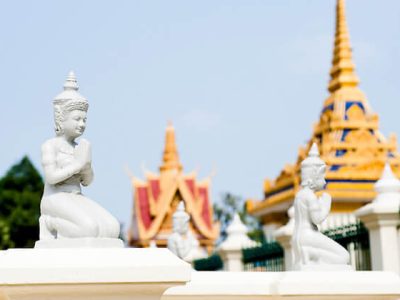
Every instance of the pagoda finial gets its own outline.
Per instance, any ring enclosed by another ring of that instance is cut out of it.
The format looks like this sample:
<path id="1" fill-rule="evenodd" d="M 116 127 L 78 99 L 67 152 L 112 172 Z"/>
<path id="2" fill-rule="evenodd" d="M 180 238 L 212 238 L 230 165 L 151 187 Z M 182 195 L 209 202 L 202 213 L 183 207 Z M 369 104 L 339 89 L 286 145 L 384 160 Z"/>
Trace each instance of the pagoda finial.
<path id="1" fill-rule="evenodd" d="M 169 121 L 166 130 L 165 146 L 163 154 L 163 163 L 160 168 L 161 173 L 163 171 L 175 170 L 180 171 L 182 170 L 182 166 L 180 162 L 179 163 L 179 158 L 176 144 L 175 139 L 175 131 L 171 121 Z"/>
<path id="2" fill-rule="evenodd" d="M 344 87 L 357 87 L 359 80 L 355 72 L 355 66 L 352 60 L 352 52 L 350 44 L 350 40 L 345 13 L 345 0 L 337 0 L 336 17 L 336 28 L 333 58 L 331 72 L 330 70 L 331 79 L 328 86 L 328 90 L 332 93 Z"/>
<path id="3" fill-rule="evenodd" d="M 396 192 L 394 193 L 399 193 L 400 191 L 400 180 L 396 177 L 391 168 L 390 164 L 387 162 L 384 167 L 382 174 L 380 178 L 375 184 L 375 190 L 376 190 L 378 194 L 391 193 Z M 382 198 L 378 196 L 377 200 L 378 199 Z"/>

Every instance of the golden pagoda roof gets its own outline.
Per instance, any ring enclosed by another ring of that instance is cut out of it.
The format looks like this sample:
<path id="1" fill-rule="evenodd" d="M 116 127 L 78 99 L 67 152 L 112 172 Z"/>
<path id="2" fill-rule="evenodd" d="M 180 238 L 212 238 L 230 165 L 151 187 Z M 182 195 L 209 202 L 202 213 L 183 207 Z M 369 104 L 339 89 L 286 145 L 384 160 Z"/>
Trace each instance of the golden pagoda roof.
<path id="1" fill-rule="evenodd" d="M 327 163 L 327 172 L 326 176 L 327 184 L 326 189 L 332 196 L 334 201 L 332 210 L 353 210 L 364 203 L 372 200 L 375 195 L 373 185 L 379 178 L 383 169 L 385 162 L 389 161 L 394 171 L 400 176 L 400 156 L 397 150 L 397 141 L 395 136 L 391 135 L 389 139 L 385 138 L 378 128 L 378 116 L 372 111 L 365 95 L 358 87 L 359 80 L 355 72 L 355 65 L 352 60 L 352 55 L 349 33 L 345 13 L 345 0 L 337 0 L 335 38 L 332 65 L 328 87 L 329 95 L 325 101 L 321 112 L 319 121 L 315 124 L 312 136 L 305 147 L 300 147 L 296 164 L 286 165 L 278 177 L 274 181 L 266 180 L 264 184 L 264 192 L 265 198 L 262 202 L 248 201 L 248 208 L 251 214 L 261 216 L 274 212 L 283 212 L 289 207 L 299 187 L 300 177 L 300 163 L 305 157 L 313 142 L 317 143 L 322 159 Z"/>

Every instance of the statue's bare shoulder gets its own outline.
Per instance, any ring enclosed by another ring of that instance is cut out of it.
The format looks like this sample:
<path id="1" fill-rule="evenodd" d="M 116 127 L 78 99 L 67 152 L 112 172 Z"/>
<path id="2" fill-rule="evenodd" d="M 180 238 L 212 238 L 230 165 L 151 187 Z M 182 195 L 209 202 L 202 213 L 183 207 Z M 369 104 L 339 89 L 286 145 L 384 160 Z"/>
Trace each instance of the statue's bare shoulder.
<path id="1" fill-rule="evenodd" d="M 46 140 L 42 145 L 41 148 L 42 160 L 42 164 L 45 165 L 46 165 L 52 161 L 53 161 L 54 157 L 55 157 L 59 142 L 59 140 L 57 137 Z"/>
<path id="2" fill-rule="evenodd" d="M 311 189 L 307 188 L 302 188 L 296 195 L 296 201 L 304 202 L 308 204 L 309 202 L 317 199 L 317 197 L 313 191 Z"/>
<path id="3" fill-rule="evenodd" d="M 63 143 L 61 139 L 59 137 L 55 137 L 47 140 L 43 143 L 41 147 L 42 153 L 50 151 L 52 151 L 56 150 L 61 147 Z"/>

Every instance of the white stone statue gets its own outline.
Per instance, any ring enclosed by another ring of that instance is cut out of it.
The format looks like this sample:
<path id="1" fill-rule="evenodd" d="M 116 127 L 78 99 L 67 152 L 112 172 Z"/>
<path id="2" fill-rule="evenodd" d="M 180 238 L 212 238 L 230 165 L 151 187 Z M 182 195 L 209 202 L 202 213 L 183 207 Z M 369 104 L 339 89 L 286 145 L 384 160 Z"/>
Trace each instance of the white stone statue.
<path id="1" fill-rule="evenodd" d="M 193 260 L 206 257 L 208 255 L 200 249 L 198 240 L 196 239 L 190 231 L 189 228 L 190 215 L 185 211 L 185 206 L 183 201 L 181 201 L 178 206 L 176 211 L 173 215 L 173 233 L 169 236 L 168 241 L 168 249 L 180 258 L 188 262 L 192 262 Z"/>
<path id="2" fill-rule="evenodd" d="M 96 238 L 113 239 L 112 243 L 106 241 L 104 246 L 122 246 L 122 241 L 118 240 L 120 228 L 119 223 L 111 214 L 98 204 L 82 194 L 81 185 L 86 186 L 93 181 L 93 171 L 91 165 L 91 148 L 88 140 L 80 139 L 79 143 L 76 139 L 82 135 L 86 126 L 86 118 L 88 107 L 88 101 L 78 93 L 78 86 L 74 73 L 70 72 L 64 86 L 64 91 L 54 99 L 54 112 L 56 137 L 48 140 L 42 145 L 42 163 L 44 170 L 45 183 L 44 192 L 41 200 L 40 233 L 40 239 L 34 247 L 46 247 L 91 246 L 86 238 Z M 81 246 L 77 238 L 86 239 Z"/>
<path id="3" fill-rule="evenodd" d="M 323 234 L 319 232 L 317 225 L 324 221 L 330 212 L 331 204 L 331 196 L 325 192 L 319 197 L 314 193 L 324 189 L 326 183 L 325 178 L 326 164 L 320 159 L 317 145 L 314 143 L 312 146 L 307 158 L 301 164 L 301 189 L 296 195 L 294 202 L 294 211 L 295 223 L 292 244 L 294 256 L 294 270 L 321 270 L 352 269 L 349 265 L 349 254 L 345 248 Z"/>

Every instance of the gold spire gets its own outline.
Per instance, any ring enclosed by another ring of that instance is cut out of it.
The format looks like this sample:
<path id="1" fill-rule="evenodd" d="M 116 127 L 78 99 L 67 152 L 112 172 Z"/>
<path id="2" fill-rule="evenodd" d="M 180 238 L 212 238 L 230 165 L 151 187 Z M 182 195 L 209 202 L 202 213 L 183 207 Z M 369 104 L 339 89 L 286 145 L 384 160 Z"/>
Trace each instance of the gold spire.
<path id="1" fill-rule="evenodd" d="M 344 87 L 357 87 L 359 80 L 355 73 L 355 66 L 352 60 L 352 54 L 349 35 L 345 13 L 345 0 L 337 0 L 336 24 L 336 28 L 333 58 L 331 72 L 330 70 L 331 79 L 328 86 L 328 90 L 332 93 Z"/>
<path id="2" fill-rule="evenodd" d="M 175 140 L 175 131 L 173 126 L 171 122 L 168 122 L 168 127 L 167 125 L 166 131 L 165 146 L 163 156 L 163 163 L 160 167 L 160 172 L 164 171 L 175 170 L 180 171 L 182 170 L 182 166 L 179 160 L 176 143 Z"/>

